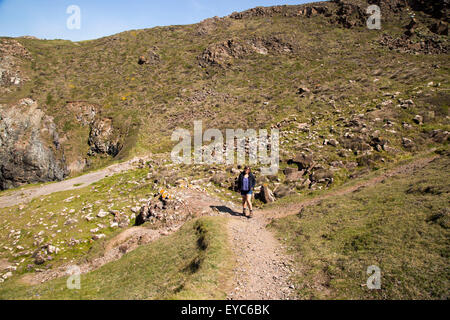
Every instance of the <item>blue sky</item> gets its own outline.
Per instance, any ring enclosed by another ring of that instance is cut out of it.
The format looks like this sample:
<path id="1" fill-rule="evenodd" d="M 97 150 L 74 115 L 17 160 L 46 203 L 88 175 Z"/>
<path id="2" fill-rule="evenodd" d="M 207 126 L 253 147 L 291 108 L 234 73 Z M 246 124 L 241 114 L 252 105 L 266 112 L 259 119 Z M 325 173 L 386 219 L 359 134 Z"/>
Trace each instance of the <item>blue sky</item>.
<path id="1" fill-rule="evenodd" d="M 74 41 L 93 39 L 132 29 L 138 29 L 169 25 L 196 23 L 206 18 L 217 16 L 225 16 L 235 11 L 240 11 L 258 6 L 265 6 L 313 2 L 314 0 L 169 0 L 38 0 L 0 0 L 0 36 L 16 37 L 26 35 L 34 36 L 44 39 L 68 39 Z M 81 26 L 79 30 L 67 28 L 66 22 L 70 15 L 65 12 L 70 5 L 77 5 L 81 11 Z"/>

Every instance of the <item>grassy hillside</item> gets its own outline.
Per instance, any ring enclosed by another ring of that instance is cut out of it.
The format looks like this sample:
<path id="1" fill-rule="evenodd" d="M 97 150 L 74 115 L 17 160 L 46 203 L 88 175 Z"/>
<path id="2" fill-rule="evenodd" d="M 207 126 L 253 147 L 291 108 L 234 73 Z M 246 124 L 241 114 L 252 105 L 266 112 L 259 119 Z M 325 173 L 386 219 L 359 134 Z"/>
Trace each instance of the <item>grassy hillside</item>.
<path id="1" fill-rule="evenodd" d="M 449 226 L 450 220 L 448 207 L 450 196 L 447 171 L 450 164 L 448 155 L 435 160 L 428 166 L 409 175 L 404 174 L 384 180 L 382 184 L 360 189 L 354 193 L 325 200 L 316 205 L 306 208 L 294 216 L 274 221 L 271 227 L 296 258 L 296 288 L 301 298 L 310 299 L 448 299 L 448 292 L 450 276 L 448 266 L 450 238 Z M 370 265 L 377 265 L 381 270 L 381 290 L 369 290 L 366 286 L 367 276 L 366 271 Z"/>
<path id="2" fill-rule="evenodd" d="M 28 286 L 20 283 L 20 280 L 7 282 L 0 287 L 0 299 L 200 299 L 224 299 L 227 288 L 227 281 L 232 264 L 231 253 L 228 243 L 225 225 L 228 221 L 224 218 L 202 218 L 188 223 L 178 232 L 170 236 L 159 240 L 149 245 L 143 246 L 127 254 L 117 261 L 107 264 L 97 270 L 81 276 L 81 290 L 68 290 L 66 284 L 66 277 L 35 286 Z"/>
<path id="3" fill-rule="evenodd" d="M 410 12 L 403 10 L 392 14 L 385 6 L 382 30 L 367 30 L 363 16 L 352 28 L 345 28 L 338 18 L 344 16 L 336 3 L 316 3 L 320 7 L 327 7 L 331 14 L 300 15 L 300 11 L 311 5 L 277 7 L 250 11 L 240 16 L 210 19 L 194 25 L 162 27 L 130 31 L 96 40 L 75 43 L 59 40 L 49 41 L 24 38 L 17 39 L 30 53 L 32 60 L 25 60 L 23 68 L 31 80 L 10 94 L 1 97 L 1 102 L 12 102 L 21 97 L 31 97 L 39 101 L 41 107 L 53 116 L 64 139 L 63 144 L 68 164 L 86 156 L 88 129 L 76 121 L 76 112 L 67 107 L 67 101 L 83 101 L 97 106 L 102 116 L 112 118 L 116 133 L 123 142 L 123 148 L 117 157 L 121 159 L 137 153 L 168 151 L 171 147 L 170 135 L 177 126 L 192 129 L 194 120 L 204 120 L 204 128 L 268 128 L 285 119 L 295 117 L 295 122 L 281 125 L 284 134 L 282 140 L 283 160 L 304 147 L 317 154 L 317 162 L 326 166 L 334 160 L 355 161 L 355 155 L 339 156 L 339 149 L 323 144 L 325 139 L 339 139 L 345 133 L 341 123 L 364 113 L 368 134 L 381 129 L 383 137 L 396 151 L 384 151 L 372 160 L 379 165 L 400 153 L 409 153 L 417 150 L 402 148 L 402 137 L 413 139 L 419 149 L 431 142 L 429 135 L 434 128 L 448 130 L 448 55 L 443 51 L 431 54 L 421 51 L 405 53 L 391 49 L 382 41 L 387 36 L 395 38 L 403 34 L 410 19 Z M 419 43 L 428 37 L 439 38 L 444 48 L 448 48 L 448 36 L 433 35 L 429 29 L 431 18 L 419 11 L 416 15 L 420 26 L 411 41 Z M 112 159 L 101 156 L 90 156 L 89 160 L 94 167 L 103 165 Z M 425 118 L 424 124 L 414 125 L 413 118 L 418 114 Z M 414 104 L 400 109 L 401 101 L 413 99 Z M 309 130 L 299 130 L 297 124 L 308 123 Z M 299 94 L 299 87 L 306 87 L 310 92 L 304 95 Z M 203 60 L 208 53 L 212 53 L 213 61 Z M 413 129 L 403 126 L 403 122 L 413 125 Z M 145 57 L 143 65 L 138 62 L 141 56 Z M 344 1 L 361 5 L 361 1 Z M 229 49 L 226 41 L 232 41 Z"/>
<path id="4" fill-rule="evenodd" d="M 82 263 L 101 255 L 110 239 L 134 225 L 136 214 L 150 202 L 161 206 L 160 215 L 144 226 L 151 229 L 172 227 L 174 223 L 185 223 L 198 215 L 174 200 L 172 207 L 157 199 L 159 190 L 189 187 L 238 203 L 240 194 L 231 192 L 239 169 L 234 165 L 176 165 L 170 162 L 171 134 L 179 127 L 193 130 L 194 120 L 203 120 L 203 129 L 280 129 L 280 170 L 275 176 L 261 176 L 256 165 L 257 187 L 266 184 L 275 195 L 274 207 L 311 198 L 373 176 L 436 149 L 447 150 L 450 132 L 449 35 L 433 31 L 436 23 L 446 22 L 441 18 L 397 4 L 404 1 L 380 0 L 383 18 L 381 30 L 369 30 L 366 26 L 368 0 L 342 0 L 301 5 L 257 8 L 225 17 L 208 19 L 197 24 L 128 31 L 100 39 L 78 42 L 24 38 L 0 38 L 0 69 L 6 66 L 19 74 L 23 81 L 3 87 L 4 75 L 0 80 L 0 104 L 12 108 L 21 98 L 32 98 L 55 123 L 59 138 L 45 143 L 64 153 L 66 163 L 75 175 L 138 155 L 152 153 L 151 160 L 135 169 L 108 177 L 89 186 L 36 198 L 29 203 L 0 209 L 0 298 L 38 298 L 85 299 L 224 298 L 229 253 L 224 231 L 225 220 L 202 219 L 189 222 L 177 233 L 127 254 L 122 258 L 82 277 L 82 291 L 65 291 L 65 278 L 33 287 L 24 285 L 18 279 L 69 263 Z M 296 288 L 301 298 L 448 298 L 448 155 L 443 156 L 429 167 L 347 195 L 325 200 L 295 216 L 275 221 L 271 227 L 297 258 Z M 370 291 L 364 288 L 368 265 L 378 265 L 382 271 L 382 291 Z M 20 174 L 21 164 L 15 162 L 14 149 L 26 144 L 28 136 L 24 135 L 26 141 L 7 140 L 13 147 L 6 158 Z M 267 205 L 257 200 L 254 206 L 259 209 Z M 0 191 L 0 196 L 22 190 Z M 416 26 L 408 29 L 413 14 Z M 105 152 L 108 146 L 118 152 Z"/>

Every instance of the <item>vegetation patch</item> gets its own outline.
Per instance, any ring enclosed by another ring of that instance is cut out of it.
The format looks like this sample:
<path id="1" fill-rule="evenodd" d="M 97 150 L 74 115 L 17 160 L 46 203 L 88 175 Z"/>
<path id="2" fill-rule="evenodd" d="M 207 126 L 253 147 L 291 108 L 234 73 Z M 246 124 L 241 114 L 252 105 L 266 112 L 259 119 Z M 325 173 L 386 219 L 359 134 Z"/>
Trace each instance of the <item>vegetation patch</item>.
<path id="1" fill-rule="evenodd" d="M 448 299 L 450 273 L 448 267 L 448 261 L 450 254 L 450 241 L 448 204 L 450 191 L 447 170 L 450 160 L 446 155 L 431 162 L 427 167 L 416 170 L 410 175 L 402 174 L 393 178 L 386 179 L 380 184 L 359 189 L 350 194 L 330 198 L 302 210 L 299 214 L 274 221 L 270 226 L 288 247 L 290 252 L 296 257 L 297 267 L 295 278 L 297 292 L 301 298 L 314 299 Z M 381 290 L 369 290 L 366 285 L 367 277 L 367 267 L 375 265 L 381 269 Z"/>
<path id="2" fill-rule="evenodd" d="M 66 285 L 67 277 L 54 280 L 35 286 L 29 286 L 22 284 L 18 281 L 8 281 L 0 287 L 0 299 L 7 299 L 224 299 L 227 288 L 227 282 L 232 265 L 232 257 L 226 231 L 227 218 L 207 217 L 186 223 L 178 232 L 148 245 L 142 246 L 131 252 L 126 254 L 119 260 L 105 265 L 97 270 L 81 275 L 81 290 L 69 290 Z"/>

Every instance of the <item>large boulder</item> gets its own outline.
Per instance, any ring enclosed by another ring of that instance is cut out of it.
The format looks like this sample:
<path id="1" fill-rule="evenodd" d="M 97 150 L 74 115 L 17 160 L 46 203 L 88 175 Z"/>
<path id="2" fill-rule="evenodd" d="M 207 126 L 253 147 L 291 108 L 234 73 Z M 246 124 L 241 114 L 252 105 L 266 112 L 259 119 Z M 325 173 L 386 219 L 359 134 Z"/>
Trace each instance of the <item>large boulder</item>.
<path id="1" fill-rule="evenodd" d="M 304 170 L 300 171 L 296 168 L 287 168 L 283 171 L 286 177 L 286 181 L 291 182 L 293 182 L 301 180 L 304 174 Z"/>
<path id="2" fill-rule="evenodd" d="M 328 186 L 333 183 L 334 179 L 333 178 L 333 172 L 330 170 L 324 169 L 320 169 L 318 170 L 313 172 L 310 176 L 310 180 L 311 182 L 310 187 L 315 184 L 318 183 L 324 183 Z"/>
<path id="3" fill-rule="evenodd" d="M 284 185 L 280 185 L 274 190 L 274 194 L 276 198 L 282 198 L 296 193 L 290 186 Z"/>
<path id="4" fill-rule="evenodd" d="M 68 172 L 66 168 L 64 154 L 59 141 L 59 137 L 53 119 L 45 114 L 38 106 L 36 102 L 30 99 L 22 99 L 15 105 L 10 106 L 0 105 L 0 189 L 6 189 L 16 187 L 28 183 L 34 183 L 61 180 L 67 176 Z"/>
<path id="5" fill-rule="evenodd" d="M 299 170 L 307 170 L 314 164 L 312 155 L 307 155 L 303 153 L 300 153 L 293 158 L 288 161 L 289 164 L 295 164 L 297 165 Z"/>
<path id="6" fill-rule="evenodd" d="M 272 192 L 267 185 L 264 184 L 261 188 L 259 195 L 258 193 L 258 197 L 262 202 L 266 203 L 270 203 L 275 201 L 274 196 Z"/>

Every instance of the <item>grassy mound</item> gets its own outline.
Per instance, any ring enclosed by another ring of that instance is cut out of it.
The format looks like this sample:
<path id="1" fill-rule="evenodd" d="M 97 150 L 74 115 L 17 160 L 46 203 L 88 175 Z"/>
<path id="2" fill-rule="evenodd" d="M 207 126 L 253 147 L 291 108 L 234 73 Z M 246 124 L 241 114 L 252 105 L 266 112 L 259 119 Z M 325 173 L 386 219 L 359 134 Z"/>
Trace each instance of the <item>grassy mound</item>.
<path id="1" fill-rule="evenodd" d="M 271 225 L 296 257 L 298 271 L 295 277 L 296 287 L 301 298 L 320 299 L 448 299 L 450 273 L 448 267 L 450 249 L 449 214 L 448 205 L 450 188 L 448 182 L 449 158 L 445 156 L 434 161 L 424 168 L 417 170 L 412 175 L 401 175 L 386 180 L 380 184 L 345 195 L 325 200 L 317 205 L 306 208 L 297 215 L 275 221 Z M 369 290 L 366 285 L 368 277 L 367 268 L 372 265 L 377 265 L 381 270 L 381 290 Z"/>
<path id="2" fill-rule="evenodd" d="M 221 299 L 225 298 L 227 272 L 231 271 L 231 251 L 227 245 L 228 241 L 225 226 L 228 221 L 224 218 L 212 218 L 208 217 L 189 222 L 182 227 L 177 233 L 159 240 L 153 243 L 139 248 L 125 255 L 122 259 L 105 265 L 97 270 L 81 276 L 81 290 L 67 290 L 67 277 L 58 279 L 36 286 L 28 286 L 20 284 L 18 280 L 5 282 L 0 289 L 0 299 Z"/>

